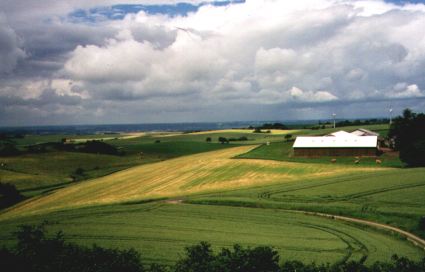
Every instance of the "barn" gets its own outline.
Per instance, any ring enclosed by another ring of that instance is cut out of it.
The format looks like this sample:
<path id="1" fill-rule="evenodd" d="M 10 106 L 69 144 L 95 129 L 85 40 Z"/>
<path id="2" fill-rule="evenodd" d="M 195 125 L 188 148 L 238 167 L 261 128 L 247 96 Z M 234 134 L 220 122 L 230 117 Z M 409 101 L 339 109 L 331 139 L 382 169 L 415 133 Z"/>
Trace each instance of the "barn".
<path id="1" fill-rule="evenodd" d="M 375 135 L 371 136 L 359 136 L 355 134 L 344 131 L 340 131 L 324 136 L 298 136 L 295 141 L 293 147 L 295 157 L 296 156 L 312 157 L 325 156 L 376 156 L 378 151 L 378 136 Z"/>
<path id="2" fill-rule="evenodd" d="M 353 134 L 357 136 L 379 136 L 379 133 L 374 132 L 363 128 L 360 128 L 356 130 L 350 133 Z"/>

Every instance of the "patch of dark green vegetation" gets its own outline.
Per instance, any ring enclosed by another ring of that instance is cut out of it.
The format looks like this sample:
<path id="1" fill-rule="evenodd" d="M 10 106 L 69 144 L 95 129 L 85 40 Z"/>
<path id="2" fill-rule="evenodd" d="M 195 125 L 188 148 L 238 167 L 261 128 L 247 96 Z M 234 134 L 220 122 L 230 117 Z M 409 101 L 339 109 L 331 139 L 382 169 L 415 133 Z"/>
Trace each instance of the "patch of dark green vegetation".
<path id="1" fill-rule="evenodd" d="M 105 141 L 94 140 L 90 140 L 83 143 L 67 143 L 65 138 L 60 142 L 51 142 L 33 145 L 27 146 L 28 153 L 41 153 L 51 151 L 58 151 L 77 152 L 90 153 L 95 154 L 118 155 L 124 155 L 124 153 L 114 146 L 104 142 Z"/>
<path id="2" fill-rule="evenodd" d="M 347 120 L 342 120 L 338 121 L 335 123 L 336 127 L 345 127 L 354 126 L 358 127 L 374 125 L 378 125 L 387 124 L 389 123 L 389 119 L 380 119 L 375 118 L 371 119 L 367 119 Z M 334 127 L 333 126 L 333 122 L 329 121 L 324 121 L 326 122 L 319 121 L 318 124 L 307 126 L 302 127 L 306 129 L 308 128 L 314 130 L 330 128 Z"/>
<path id="3" fill-rule="evenodd" d="M 4 183 L 0 182 L 0 209 L 2 209 L 13 205 L 23 200 L 24 196 L 19 192 L 13 184 Z"/>
<path id="4" fill-rule="evenodd" d="M 0 156 L 12 156 L 19 155 L 20 153 L 18 149 L 16 148 L 16 144 L 14 140 L 17 136 L 18 135 L 12 134 L 0 133 Z"/>
<path id="5" fill-rule="evenodd" d="M 420 272 L 425 271 L 425 258 L 420 261 L 412 261 L 407 258 L 394 255 L 389 262 L 376 262 L 368 267 L 364 263 L 365 259 L 357 261 L 343 261 L 332 264 L 305 263 L 291 260 L 281 262 L 278 252 L 270 246 L 244 247 L 237 244 L 230 248 L 223 248 L 215 253 L 209 243 L 205 242 L 186 247 L 184 255 L 173 265 L 169 266 L 156 264 L 144 265 L 143 258 L 135 249 L 111 249 L 93 245 L 89 247 L 66 242 L 64 238 L 64 234 L 60 231 L 53 235 L 49 235 L 45 229 L 46 222 L 39 225 L 23 225 L 15 233 L 18 242 L 15 248 L 0 248 L 0 257 L 4 271 L 27 272 L 38 271 L 48 272 L 52 271 L 73 272 L 81 271 L 100 272 L 113 272 L 117 271 L 126 272 L 297 272 L 396 272 Z"/>
<path id="6" fill-rule="evenodd" d="M 288 126 L 285 125 L 281 123 L 267 123 L 263 124 L 261 126 L 255 127 L 252 126 L 248 127 L 250 129 L 267 130 L 274 129 L 287 130 L 289 129 Z"/>
<path id="7" fill-rule="evenodd" d="M 389 136 L 395 140 L 395 149 L 400 151 L 400 159 L 410 166 L 418 167 L 419 166 L 425 166 L 425 114 L 421 113 L 419 114 L 415 113 L 408 109 L 403 111 L 403 115 L 396 118 L 391 126 L 389 133 Z"/>

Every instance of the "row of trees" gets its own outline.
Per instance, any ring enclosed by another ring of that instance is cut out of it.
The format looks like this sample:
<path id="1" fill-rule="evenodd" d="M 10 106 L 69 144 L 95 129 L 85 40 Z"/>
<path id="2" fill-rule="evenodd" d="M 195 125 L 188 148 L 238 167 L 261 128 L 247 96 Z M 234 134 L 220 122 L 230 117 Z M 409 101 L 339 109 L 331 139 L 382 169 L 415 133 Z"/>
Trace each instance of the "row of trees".
<path id="1" fill-rule="evenodd" d="M 0 248 L 1 271 L 28 272 L 75 272 L 85 271 L 90 272 L 183 272 L 314 272 L 416 272 L 425 271 L 425 259 L 418 262 L 395 256 L 387 263 L 378 262 L 370 266 L 365 266 L 362 262 L 354 261 L 332 264 L 307 264 L 297 261 L 288 261 L 281 263 L 280 258 L 277 251 L 270 247 L 266 246 L 251 248 L 245 248 L 239 245 L 234 245 L 231 249 L 223 248 L 215 254 L 212 249 L 210 244 L 204 242 L 185 248 L 185 253 L 174 266 L 164 266 L 156 264 L 142 265 L 142 258 L 138 252 L 132 249 L 126 250 L 108 249 L 97 246 L 85 247 L 65 242 L 63 234 L 59 232 L 53 236 L 46 235 L 45 223 L 37 226 L 21 226 L 16 235 L 18 241 L 15 249 Z"/>
<path id="2" fill-rule="evenodd" d="M 78 152 L 99 154 L 118 155 L 122 155 L 122 153 L 114 146 L 104 142 L 105 141 L 93 140 L 82 143 L 67 143 L 63 140 L 60 142 L 51 142 L 33 145 L 27 146 L 27 153 L 44 153 L 50 151 L 55 151 Z"/>

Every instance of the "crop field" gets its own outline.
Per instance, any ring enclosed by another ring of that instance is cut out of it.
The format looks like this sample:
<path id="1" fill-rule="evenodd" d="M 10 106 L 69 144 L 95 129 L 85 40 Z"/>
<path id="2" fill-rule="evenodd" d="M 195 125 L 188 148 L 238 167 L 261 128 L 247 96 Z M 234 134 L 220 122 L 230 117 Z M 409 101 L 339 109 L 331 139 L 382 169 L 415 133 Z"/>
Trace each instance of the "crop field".
<path id="1" fill-rule="evenodd" d="M 314 179 L 306 179 L 298 182 L 277 184 L 221 193 L 217 195 L 200 196 L 192 198 L 192 203 L 199 203 L 244 206 L 304 210 L 357 217 L 392 225 L 413 232 L 425 238 L 425 232 L 418 227 L 419 220 L 425 213 L 425 168 L 417 168 L 413 169 L 388 169 L 384 171 L 359 172 L 337 176 Z"/>
<path id="2" fill-rule="evenodd" d="M 296 162 L 309 164 L 313 163 L 330 164 L 332 159 L 336 159 L 335 165 L 354 165 L 354 162 L 359 158 L 351 157 L 329 157 L 325 156 L 304 158 L 305 157 L 294 157 L 292 148 L 293 142 L 287 142 L 281 141 L 279 142 L 273 142 L 268 145 L 261 145 L 249 152 L 238 156 L 238 158 L 255 159 L 275 160 L 282 161 Z M 394 167 L 399 168 L 405 166 L 400 160 L 397 154 L 392 153 L 384 154 L 378 157 L 382 164 L 377 165 L 374 157 L 361 157 L 358 165 L 361 166 L 384 167 Z"/>
<path id="3" fill-rule="evenodd" d="M 0 245 L 11 245 L 15 243 L 11 235 L 18 225 L 39 223 L 48 219 L 51 233 L 62 230 L 67 240 L 85 245 L 98 244 L 102 246 L 138 249 L 146 262 L 171 264 L 183 253 L 184 247 L 203 241 L 209 241 L 215 249 L 239 243 L 245 246 L 271 245 L 278 250 L 283 259 L 323 262 L 332 262 L 349 259 L 366 259 L 366 263 L 382 260 L 387 261 L 394 254 L 416 259 L 425 257 L 424 251 L 398 236 L 384 231 L 351 223 L 294 212 L 293 210 L 318 212 L 354 217 L 392 225 L 424 237 L 425 232 L 418 227 L 419 220 L 425 213 L 425 168 L 405 169 L 396 155 L 381 156 L 382 164 L 377 166 L 373 158 L 362 158 L 359 164 L 354 164 L 354 158 L 338 158 L 336 163 L 330 163 L 330 158 L 306 159 L 291 156 L 292 142 L 284 142 L 284 134 L 326 134 L 336 130 L 327 128 L 319 130 L 295 130 L 269 133 L 235 130 L 212 131 L 200 133 L 156 133 L 118 137 L 106 141 L 125 152 L 124 156 L 117 156 L 71 152 L 51 152 L 0 158 L 7 166 L 0 169 L 0 182 L 12 182 L 24 195 L 33 197 L 0 212 Z M 218 144 L 218 137 L 236 138 L 247 137 L 249 141 L 233 141 L 228 144 Z M 78 182 L 72 182 L 70 178 L 80 166 L 85 172 Z M 377 125 L 369 127 L 386 134 L 387 125 Z M 212 137 L 212 142 L 206 142 L 206 137 Z"/>
<path id="4" fill-rule="evenodd" d="M 16 223 L 35 223 L 45 219 L 54 223 L 48 227 L 52 234 L 56 231 L 63 230 L 67 240 L 86 245 L 94 243 L 103 246 L 124 248 L 133 247 L 140 251 L 146 262 L 156 262 L 167 264 L 174 262 L 183 251 L 184 247 L 208 240 L 215 247 L 231 247 L 235 242 L 247 246 L 270 245 L 277 249 L 284 260 L 295 259 L 304 261 L 329 262 L 351 259 L 367 258 L 367 264 L 379 260 L 388 260 L 394 253 L 414 259 L 418 259 L 424 254 L 420 249 L 396 237 L 370 229 L 333 220 L 272 209 L 256 209 L 240 207 L 229 207 L 186 204 L 154 203 L 146 204 L 119 205 L 85 208 L 53 213 L 46 216 L 24 218 L 19 221 L 7 221 L 2 223 L 1 239 L 9 244 L 13 243 L 9 234 L 16 227 Z"/>
<path id="5" fill-rule="evenodd" d="M 202 153 L 131 168 L 103 177 L 73 185 L 40 198 L 31 199 L 20 204 L 9 212 L 0 215 L 0 217 L 14 216 L 29 213 L 40 213 L 58 209 L 78 207 L 96 204 L 107 204 L 156 198 L 173 197 L 216 191 L 223 191 L 238 188 L 271 184 L 276 183 L 285 183 L 298 181 L 308 178 L 330 177 L 344 174 L 345 175 L 359 171 L 386 171 L 382 169 L 377 169 L 354 167 L 350 168 L 331 165 L 305 165 L 287 162 L 257 160 L 231 159 L 236 155 L 247 152 L 255 146 L 241 146 L 222 150 Z"/>
<path id="6" fill-rule="evenodd" d="M 41 153 L 35 153 L 9 157 L 0 157 L 0 162 L 5 165 L 0 167 L 0 182 L 9 183 L 14 184 L 24 195 L 29 196 L 39 195 L 46 191 L 59 188 L 71 184 L 73 180 L 71 176 L 76 177 L 78 181 L 101 177 L 134 166 L 155 162 L 186 155 L 215 150 L 219 150 L 230 146 L 215 143 L 195 142 L 196 143 L 170 141 L 158 144 L 151 139 L 142 138 L 131 138 L 109 141 L 125 152 L 125 155 L 120 156 L 101 154 L 94 154 L 75 152 L 64 152 L 60 151 Z M 75 173 L 78 168 L 83 169 L 83 174 L 76 176 Z M 142 158 L 139 152 L 143 152 Z"/>

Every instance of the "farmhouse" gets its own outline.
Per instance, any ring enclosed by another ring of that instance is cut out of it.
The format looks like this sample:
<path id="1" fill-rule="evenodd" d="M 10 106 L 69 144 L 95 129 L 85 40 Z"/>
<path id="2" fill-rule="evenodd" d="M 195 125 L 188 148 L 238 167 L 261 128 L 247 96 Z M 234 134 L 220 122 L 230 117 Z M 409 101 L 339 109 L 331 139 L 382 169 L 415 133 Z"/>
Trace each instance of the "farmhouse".
<path id="1" fill-rule="evenodd" d="M 338 131 L 325 136 L 301 136 L 297 137 L 294 143 L 293 148 L 295 156 L 305 156 L 309 157 L 322 156 L 376 156 L 378 151 L 378 135 L 358 135 L 361 130 L 359 129 L 352 133 L 349 133 L 345 131 Z"/>

